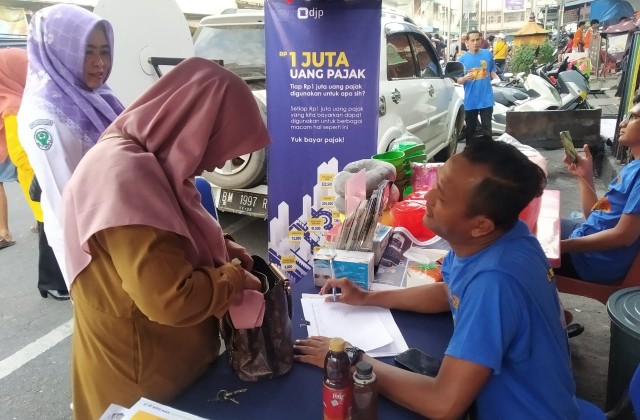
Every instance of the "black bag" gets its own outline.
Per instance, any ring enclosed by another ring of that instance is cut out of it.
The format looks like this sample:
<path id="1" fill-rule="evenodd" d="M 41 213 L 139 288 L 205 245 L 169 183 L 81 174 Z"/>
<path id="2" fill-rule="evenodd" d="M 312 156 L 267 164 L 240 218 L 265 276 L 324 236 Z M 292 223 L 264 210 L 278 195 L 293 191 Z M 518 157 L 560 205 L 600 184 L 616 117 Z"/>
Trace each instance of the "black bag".
<path id="1" fill-rule="evenodd" d="M 228 313 L 220 320 L 220 327 L 221 335 L 225 343 L 231 366 L 241 380 L 255 382 L 264 379 L 268 379 L 283 375 L 289 371 L 293 364 L 293 335 L 291 323 L 292 313 L 292 299 L 289 279 L 273 264 L 268 264 L 261 258 L 253 255 L 254 265 L 253 274 L 257 276 L 263 283 L 265 310 L 263 322 L 261 327 L 249 329 L 235 329 Z"/>
<path id="2" fill-rule="evenodd" d="M 41 200 L 41 195 L 42 191 L 38 181 L 36 177 L 34 176 L 30 185 L 29 190 L 29 196 L 32 201 L 36 202 L 40 202 Z"/>

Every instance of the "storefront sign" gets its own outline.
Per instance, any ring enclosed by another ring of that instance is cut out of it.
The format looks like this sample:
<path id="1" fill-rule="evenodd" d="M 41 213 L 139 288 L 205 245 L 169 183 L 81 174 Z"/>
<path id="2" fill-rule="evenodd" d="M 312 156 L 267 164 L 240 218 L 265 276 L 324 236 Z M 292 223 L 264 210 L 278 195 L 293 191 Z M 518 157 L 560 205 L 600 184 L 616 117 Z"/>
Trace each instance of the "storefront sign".
<path id="1" fill-rule="evenodd" d="M 322 1 L 293 0 L 268 0 L 265 5 L 267 89 L 267 120 L 272 142 L 268 152 L 269 224 L 269 261 L 279 264 L 287 257 L 287 270 L 296 282 L 311 268 L 314 248 L 323 245 L 325 233 L 332 228 L 335 218 L 333 176 L 349 162 L 369 157 L 376 153 L 377 129 L 381 4 L 379 0 Z M 295 267 L 291 261 L 291 255 L 296 257 Z"/>

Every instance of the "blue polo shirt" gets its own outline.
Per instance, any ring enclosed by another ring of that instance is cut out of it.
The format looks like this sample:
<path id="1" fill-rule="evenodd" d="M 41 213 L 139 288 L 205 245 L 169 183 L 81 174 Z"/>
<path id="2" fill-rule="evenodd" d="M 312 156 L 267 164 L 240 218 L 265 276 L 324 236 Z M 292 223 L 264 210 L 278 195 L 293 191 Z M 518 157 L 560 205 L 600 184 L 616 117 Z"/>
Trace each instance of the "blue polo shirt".
<path id="1" fill-rule="evenodd" d="M 495 63 L 491 51 L 484 49 L 480 49 L 477 53 L 473 54 L 472 52 L 468 51 L 457 60 L 465 65 L 465 74 L 471 71 L 474 75 L 475 79 L 464 83 L 464 104 L 465 110 L 472 110 L 488 108 L 494 106 L 494 98 L 491 83 L 491 73 L 496 71 Z"/>
<path id="2" fill-rule="evenodd" d="M 569 238 L 583 237 L 615 227 L 623 214 L 640 214 L 640 160 L 634 160 L 621 170 L 618 177 L 611 182 L 608 190 L 605 194 L 593 207 L 587 220 L 574 230 Z M 631 245 L 606 251 L 577 253 L 571 253 L 571 260 L 577 272 L 583 280 L 601 283 L 611 283 L 624 277 L 640 249 L 640 238 Z"/>
<path id="3" fill-rule="evenodd" d="M 578 419 L 578 407 L 575 400 L 575 385 L 571 370 L 570 352 L 560 304 L 552 269 L 539 243 L 521 220 L 512 229 L 485 249 L 471 256 L 459 257 L 452 250 L 444 259 L 442 273 L 449 290 L 449 299 L 454 321 L 454 332 L 445 354 L 488 367 L 494 372 L 475 399 L 478 419 Z"/>

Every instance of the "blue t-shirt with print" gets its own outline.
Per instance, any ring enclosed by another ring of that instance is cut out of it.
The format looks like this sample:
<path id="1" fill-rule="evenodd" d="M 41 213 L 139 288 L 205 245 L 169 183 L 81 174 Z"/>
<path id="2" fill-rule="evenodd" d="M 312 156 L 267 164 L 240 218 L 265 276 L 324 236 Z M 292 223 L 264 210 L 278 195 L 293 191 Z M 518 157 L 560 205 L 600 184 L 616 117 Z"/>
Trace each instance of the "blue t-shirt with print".
<path id="1" fill-rule="evenodd" d="M 494 372 L 475 399 L 478 419 L 578 419 L 578 409 L 575 399 L 575 385 L 571 370 L 570 353 L 563 315 L 551 267 L 539 243 L 521 220 L 513 228 L 488 247 L 469 257 L 459 257 L 452 250 L 443 260 L 442 273 L 449 290 L 449 299 L 454 321 L 454 332 L 445 354 L 491 368 Z"/>
<path id="2" fill-rule="evenodd" d="M 494 106 L 494 98 L 491 83 L 491 73 L 496 71 L 495 63 L 491 52 L 485 49 L 481 49 L 475 54 L 468 51 L 457 60 L 465 65 L 465 74 L 470 71 L 474 73 L 475 80 L 467 81 L 463 84 L 464 90 L 464 106 L 465 110 L 471 110 L 482 109 Z"/>
<path id="3" fill-rule="evenodd" d="M 607 192 L 593 207 L 588 219 L 571 233 L 570 238 L 582 237 L 615 227 L 623 214 L 640 214 L 640 160 L 634 160 L 621 170 L 618 177 L 612 181 Z M 606 251 L 577 253 L 571 253 L 571 260 L 577 272 L 581 278 L 588 281 L 604 283 L 611 283 L 624 277 L 640 249 L 640 238 L 631 245 Z"/>

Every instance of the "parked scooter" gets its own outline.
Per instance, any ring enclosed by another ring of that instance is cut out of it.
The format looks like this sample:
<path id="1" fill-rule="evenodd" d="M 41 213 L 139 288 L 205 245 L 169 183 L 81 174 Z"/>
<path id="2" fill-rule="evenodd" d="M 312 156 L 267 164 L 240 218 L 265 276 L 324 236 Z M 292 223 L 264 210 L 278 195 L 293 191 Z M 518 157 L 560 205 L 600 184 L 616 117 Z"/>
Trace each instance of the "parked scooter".
<path id="1" fill-rule="evenodd" d="M 562 105 L 562 99 L 556 88 L 543 78 L 535 74 L 530 74 L 519 84 L 504 87 L 499 85 L 493 86 L 494 98 L 495 104 L 494 104 L 492 120 L 492 133 L 499 135 L 505 132 L 506 124 L 506 114 L 511 111 L 516 112 L 554 110 L 561 109 Z M 520 76 L 514 80 L 522 80 Z"/>
<path id="2" fill-rule="evenodd" d="M 583 109 L 593 109 L 586 99 L 590 88 L 588 78 L 576 69 L 567 69 L 568 65 L 568 59 L 566 59 L 557 66 L 552 63 L 538 67 L 531 70 L 536 74 L 543 78 L 556 88 L 560 94 L 562 99 L 562 105 L 560 109 L 566 110 Z"/>

